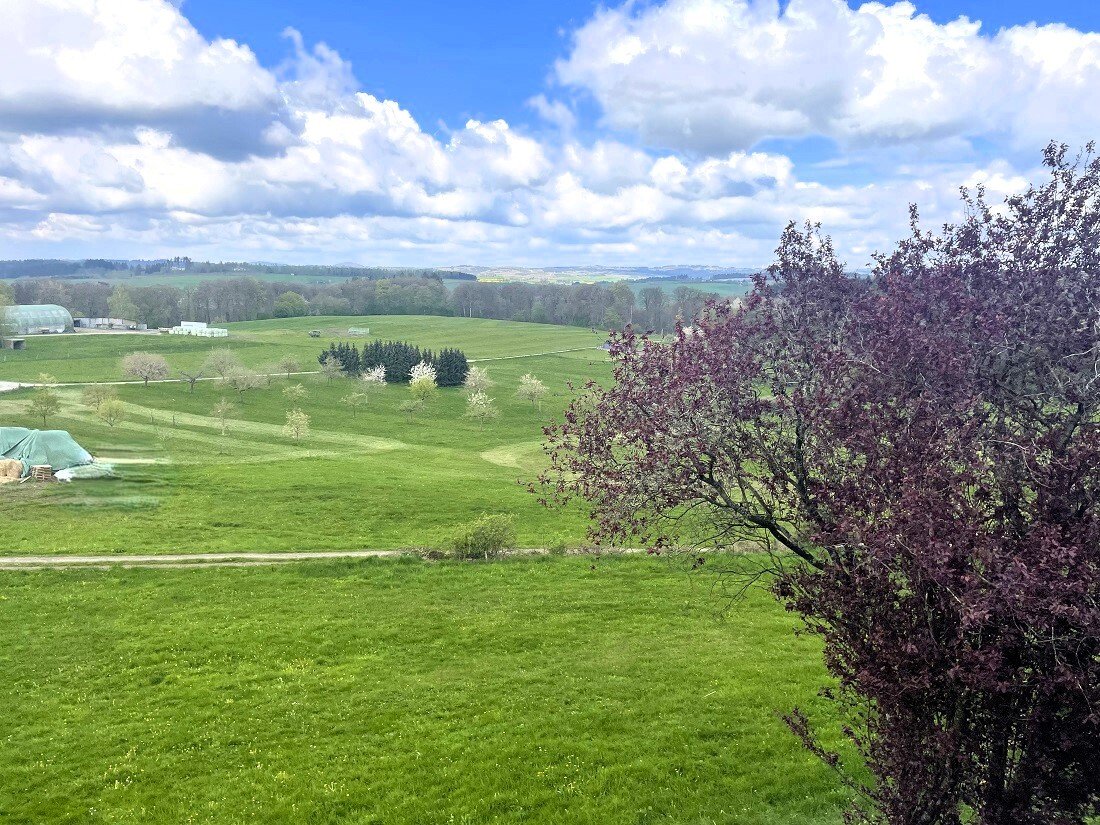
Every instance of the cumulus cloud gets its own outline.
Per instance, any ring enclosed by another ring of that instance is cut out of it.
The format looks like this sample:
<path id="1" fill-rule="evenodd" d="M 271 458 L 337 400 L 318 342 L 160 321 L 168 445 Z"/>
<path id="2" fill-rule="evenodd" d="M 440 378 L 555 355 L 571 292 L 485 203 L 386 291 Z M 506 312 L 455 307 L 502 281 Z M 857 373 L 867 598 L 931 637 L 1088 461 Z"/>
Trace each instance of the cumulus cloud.
<path id="1" fill-rule="evenodd" d="M 427 132 L 401 103 L 361 92 L 350 64 L 325 43 L 310 45 L 288 28 L 288 58 L 280 65 L 265 69 L 243 43 L 204 40 L 174 4 L 160 0 L 2 0 L 13 24 L 0 31 L 0 242 L 14 254 L 95 256 L 179 254 L 217 258 L 348 260 L 410 264 L 497 263 L 765 263 L 786 220 L 822 221 L 855 266 L 905 231 L 907 202 L 916 201 L 933 222 L 952 217 L 958 184 L 986 181 L 993 197 L 1023 188 L 1028 177 L 1006 161 L 961 155 L 938 163 L 901 154 L 884 175 L 823 175 L 783 154 L 752 147 L 764 134 L 827 134 L 853 141 L 905 142 L 995 130 L 1019 137 L 1062 126 L 1071 113 L 1087 124 L 1092 112 L 1055 106 L 1056 95 L 1031 95 L 1016 121 L 1007 120 L 997 94 L 978 95 L 980 83 L 1023 83 L 999 63 L 999 50 L 1052 54 L 1038 83 L 1065 91 L 1068 74 L 1088 80 L 1094 46 L 1086 35 L 1056 27 L 1016 29 L 986 39 L 966 20 L 943 27 L 920 17 L 906 4 L 849 9 L 834 0 L 793 0 L 781 16 L 775 3 L 734 0 L 672 0 L 661 6 L 628 6 L 599 13 L 577 33 L 573 51 L 557 69 L 561 80 L 593 91 L 608 121 L 643 138 L 596 132 L 557 93 L 530 98 L 532 112 L 556 128 L 529 132 L 503 120 L 473 120 L 441 133 Z M 946 86 L 945 64 L 960 78 Z"/>
<path id="2" fill-rule="evenodd" d="M 4 0 L 0 56 L 0 131 L 50 134 L 108 128 L 126 129 L 139 125 L 167 128 L 177 140 L 221 156 L 236 157 L 262 148 L 264 133 L 278 117 L 282 101 L 274 76 L 260 66 L 250 48 L 229 40 L 206 41 L 172 4 L 145 0 Z"/>
<path id="3" fill-rule="evenodd" d="M 571 53 L 555 65 L 559 82 L 589 92 L 601 106 L 608 125 L 637 132 L 651 145 L 708 152 L 750 148 L 764 138 L 824 135 L 850 143 L 900 143 L 958 136 L 1003 136 L 1018 145 L 1033 147 L 1055 136 L 1072 141 L 1100 132 L 1100 112 L 1082 104 L 1100 81 L 1100 36 L 1059 25 L 1014 27 L 986 36 L 978 23 L 963 17 L 945 24 L 936 23 L 909 2 L 867 3 L 854 10 L 843 0 L 792 0 L 781 11 L 778 0 L 670 0 L 662 5 L 626 5 L 603 10 L 576 32 Z"/>

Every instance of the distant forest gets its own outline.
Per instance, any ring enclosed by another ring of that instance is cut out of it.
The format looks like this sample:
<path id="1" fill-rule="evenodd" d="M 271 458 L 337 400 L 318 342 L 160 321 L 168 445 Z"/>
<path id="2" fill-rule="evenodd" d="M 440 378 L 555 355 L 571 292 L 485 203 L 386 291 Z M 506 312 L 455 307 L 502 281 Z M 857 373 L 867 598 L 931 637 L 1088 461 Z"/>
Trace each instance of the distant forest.
<path id="1" fill-rule="evenodd" d="M 644 287 L 637 296 L 628 283 L 568 285 L 476 282 L 461 283 L 450 292 L 437 272 L 430 276 L 356 277 L 331 284 L 287 284 L 246 277 L 219 277 L 185 289 L 171 286 L 129 287 L 83 278 L 19 278 L 5 288 L 14 304 L 61 304 L 76 316 L 125 318 L 157 327 L 176 326 L 182 319 L 213 323 L 315 315 L 417 314 L 512 320 L 607 329 L 620 328 L 629 322 L 644 329 L 662 332 L 672 330 L 676 317 L 693 318 L 708 299 L 720 296 L 681 285 L 671 295 L 658 286 Z"/>

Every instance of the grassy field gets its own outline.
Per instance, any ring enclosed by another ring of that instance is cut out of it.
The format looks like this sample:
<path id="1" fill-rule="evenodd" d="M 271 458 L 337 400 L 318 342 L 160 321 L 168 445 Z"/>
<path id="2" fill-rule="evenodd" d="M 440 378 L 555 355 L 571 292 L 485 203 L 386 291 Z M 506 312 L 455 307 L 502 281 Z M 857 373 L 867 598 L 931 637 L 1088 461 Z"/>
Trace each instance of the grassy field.
<path id="1" fill-rule="evenodd" d="M 200 382 L 192 395 L 184 384 L 119 387 L 129 417 L 111 429 L 80 404 L 80 388 L 60 388 L 62 411 L 47 421 L 49 428 L 67 429 L 94 455 L 118 461 L 119 479 L 61 485 L 9 485 L 0 497 L 6 552 L 166 552 L 395 548 L 444 545 L 459 526 L 488 511 L 516 515 L 521 546 L 577 545 L 583 541 L 585 522 L 580 510 L 561 512 L 542 509 L 519 481 L 533 477 L 541 465 L 541 427 L 559 414 L 568 397 L 567 382 L 608 379 L 610 368 L 604 352 L 592 349 L 522 358 L 504 357 L 598 345 L 603 338 L 580 329 L 496 321 L 425 317 L 380 317 L 360 319 L 300 319 L 234 324 L 228 344 L 247 364 L 262 368 L 290 352 L 308 369 L 315 368 L 317 352 L 350 326 L 370 327 L 372 337 L 405 339 L 427 347 L 459 346 L 471 357 L 487 360 L 502 418 L 483 429 L 463 416 L 466 400 L 459 389 L 443 389 L 425 412 L 409 420 L 397 408 L 409 395 L 405 386 L 388 386 L 355 415 L 339 400 L 357 388 L 351 378 L 327 382 L 317 377 L 279 378 L 239 399 L 219 382 Z M 163 353 L 173 366 L 198 366 L 216 343 L 183 337 L 89 335 L 34 338 L 27 349 L 0 363 L 0 380 L 30 379 L 45 370 L 63 381 L 118 380 L 120 356 L 138 349 Z M 298 445 L 281 432 L 289 405 L 281 390 L 289 383 L 303 383 L 309 394 L 300 405 L 312 418 L 312 434 Z M 0 421 L 7 425 L 42 426 L 26 412 L 29 390 L 0 395 Z M 524 372 L 535 373 L 551 390 L 541 410 L 513 396 Z M 224 437 L 211 409 L 223 396 L 237 404 Z M 324 339 L 308 338 L 311 327 L 326 330 Z"/>
<path id="2" fill-rule="evenodd" d="M 832 774 L 801 749 L 777 716 L 797 703 L 819 719 L 828 712 L 814 692 L 825 681 L 815 641 L 791 636 L 792 619 L 760 592 L 723 616 L 705 584 L 657 560 L 645 558 L 554 558 L 484 563 L 398 561 L 310 564 L 281 568 L 6 573 L 0 579 L 0 621 L 6 632 L 0 652 L 0 819 L 6 822 L 631 823 L 839 824 L 843 801 Z"/>

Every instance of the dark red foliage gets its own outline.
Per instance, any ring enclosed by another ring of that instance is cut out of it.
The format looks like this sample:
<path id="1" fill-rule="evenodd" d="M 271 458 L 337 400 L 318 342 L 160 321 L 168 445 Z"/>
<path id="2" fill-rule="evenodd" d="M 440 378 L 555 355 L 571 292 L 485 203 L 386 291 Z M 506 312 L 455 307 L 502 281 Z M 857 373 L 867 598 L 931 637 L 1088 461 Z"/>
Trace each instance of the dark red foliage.
<path id="1" fill-rule="evenodd" d="M 775 559 L 775 591 L 824 641 L 827 666 L 838 681 L 851 735 L 875 780 L 858 795 L 865 820 L 895 823 L 1081 823 L 1100 807 L 1100 165 L 1091 152 L 1069 161 L 1064 147 L 1052 146 L 1045 153 L 1051 180 L 991 211 L 980 193 L 963 195 L 967 218 L 932 237 L 918 228 L 865 279 L 847 275 L 814 227 L 786 229 L 772 269 L 742 306 L 714 305 L 670 343 L 651 342 L 628 331 L 614 340 L 615 384 L 607 390 L 590 386 L 547 433 L 552 469 L 541 479 L 551 498 L 583 497 L 591 503 L 597 540 L 725 546 L 746 539 L 762 540 Z M 809 746 L 835 765 L 839 760 L 819 747 L 804 717 L 795 711 L 787 721 Z"/>

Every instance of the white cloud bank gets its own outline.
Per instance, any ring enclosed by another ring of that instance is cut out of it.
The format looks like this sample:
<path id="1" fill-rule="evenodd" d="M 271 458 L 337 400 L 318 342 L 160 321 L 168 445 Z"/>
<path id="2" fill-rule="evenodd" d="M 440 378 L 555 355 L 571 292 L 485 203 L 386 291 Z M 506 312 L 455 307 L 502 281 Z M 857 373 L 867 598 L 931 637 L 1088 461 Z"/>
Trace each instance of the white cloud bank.
<path id="1" fill-rule="evenodd" d="M 1097 76 L 1097 37 L 1058 27 L 1012 29 L 987 39 L 965 20 L 942 26 L 918 16 L 907 3 L 850 10 L 839 0 L 793 0 L 783 16 L 772 1 L 688 0 L 603 11 L 577 32 L 572 53 L 556 66 L 560 82 L 592 92 L 610 125 L 628 134 L 579 139 L 578 115 L 562 101 L 537 93 L 530 108 L 556 129 L 552 137 L 536 138 L 502 121 L 470 121 L 443 138 L 427 133 L 400 104 L 357 91 L 352 68 L 324 43 L 310 49 L 289 29 L 292 58 L 270 71 L 241 43 L 205 40 L 175 6 L 162 0 L 0 0 L 6 27 L 0 30 L 0 243 L 15 254 L 124 255 L 191 254 L 198 257 L 410 263 L 765 263 L 786 220 L 821 220 L 857 266 L 903 231 L 909 200 L 936 219 L 951 214 L 957 185 L 986 180 L 993 196 L 1023 187 L 1027 179 L 1005 159 L 977 161 L 953 144 L 949 162 L 914 161 L 896 146 L 981 136 L 1027 144 L 1033 158 L 1049 136 L 1075 138 L 1100 115 L 1079 105 L 1065 108 Z M 791 157 L 754 148 L 762 137 L 816 134 L 843 141 L 894 145 L 891 170 L 873 182 L 819 183 Z"/>
<path id="2" fill-rule="evenodd" d="M 850 143 L 904 143 L 954 137 L 992 136 L 1034 150 L 1053 137 L 1066 140 L 1088 138 L 1100 132 L 1100 108 L 1086 104 L 1100 87 L 1100 35 L 1080 32 L 1062 25 L 1012 27 L 986 37 L 978 24 L 965 18 L 939 25 L 907 1 L 890 5 L 871 1 L 854 10 L 841 0 L 792 0 L 781 14 L 778 0 L 671 0 L 658 6 L 627 6 L 604 10 L 575 33 L 572 53 L 555 66 L 559 81 L 592 94 L 603 109 L 606 122 L 615 128 L 640 132 L 648 142 L 666 147 L 714 152 L 749 148 L 763 138 L 823 135 Z"/>

